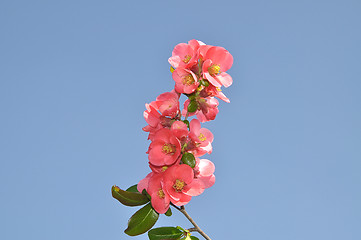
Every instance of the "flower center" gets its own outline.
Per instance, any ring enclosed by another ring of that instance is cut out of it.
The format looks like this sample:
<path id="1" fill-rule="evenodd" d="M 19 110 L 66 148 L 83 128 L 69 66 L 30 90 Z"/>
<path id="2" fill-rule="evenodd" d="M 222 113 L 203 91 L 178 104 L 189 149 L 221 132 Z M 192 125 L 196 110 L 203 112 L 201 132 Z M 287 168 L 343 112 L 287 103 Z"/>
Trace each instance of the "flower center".
<path id="1" fill-rule="evenodd" d="M 185 185 L 184 181 L 177 179 L 174 184 L 173 187 L 174 188 L 176 192 L 180 192 L 184 189 L 183 188 L 186 184 Z"/>
<path id="2" fill-rule="evenodd" d="M 158 197 L 162 199 L 165 197 L 164 191 L 162 189 L 158 189 L 160 190 L 157 192 Z"/>
<path id="3" fill-rule="evenodd" d="M 207 139 L 201 132 L 200 135 L 198 137 L 199 140 L 203 142 L 204 141 Z"/>
<path id="4" fill-rule="evenodd" d="M 163 172 L 167 170 L 168 168 L 168 166 L 163 166 L 161 171 Z"/>
<path id="5" fill-rule="evenodd" d="M 183 60 L 183 62 L 187 64 L 191 59 L 192 57 L 190 55 L 186 55 Z"/>
<path id="6" fill-rule="evenodd" d="M 188 86 L 192 85 L 195 81 L 192 75 L 190 74 L 185 76 L 184 75 L 182 83 L 185 85 L 189 85 Z"/>
<path id="7" fill-rule="evenodd" d="M 210 75 L 216 75 L 220 73 L 220 66 L 216 64 L 214 64 L 208 68 L 208 71 Z"/>
<path id="8" fill-rule="evenodd" d="M 162 152 L 166 154 L 174 154 L 174 153 L 176 150 L 176 146 L 172 144 L 168 143 L 165 143 L 162 148 Z"/>

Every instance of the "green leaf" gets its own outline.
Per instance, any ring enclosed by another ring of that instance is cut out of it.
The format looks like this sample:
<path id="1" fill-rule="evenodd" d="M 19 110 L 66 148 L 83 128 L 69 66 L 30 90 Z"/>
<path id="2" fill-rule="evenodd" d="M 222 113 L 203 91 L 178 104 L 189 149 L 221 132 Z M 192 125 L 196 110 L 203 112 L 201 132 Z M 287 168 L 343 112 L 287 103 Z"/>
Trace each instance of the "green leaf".
<path id="1" fill-rule="evenodd" d="M 150 201 L 149 200 L 146 195 L 144 195 L 140 193 L 132 192 L 125 191 L 114 185 L 112 188 L 112 196 L 124 205 L 129 206 L 137 206 L 142 205 Z"/>
<path id="2" fill-rule="evenodd" d="M 170 216 L 172 216 L 172 212 L 170 207 L 169 207 L 166 213 L 164 214 L 169 217 Z"/>
<path id="3" fill-rule="evenodd" d="M 149 195 L 145 189 L 143 189 L 142 194 L 146 196 L 147 196 L 148 199 L 151 200 L 151 196 Z"/>
<path id="4" fill-rule="evenodd" d="M 186 230 L 179 226 L 176 227 L 176 228 L 184 232 L 185 230 L 186 232 Z"/>
<path id="5" fill-rule="evenodd" d="M 174 227 L 162 227 L 158 228 L 155 228 L 149 231 L 148 234 L 150 240 L 162 240 L 177 239 L 181 237 L 181 236 L 185 233 L 180 230 Z"/>
<path id="6" fill-rule="evenodd" d="M 187 125 L 188 129 L 190 128 L 189 121 L 187 120 L 183 120 L 183 122 Z"/>
<path id="7" fill-rule="evenodd" d="M 136 184 L 132 186 L 127 189 L 126 191 L 130 192 L 134 192 L 139 193 L 138 189 L 137 188 L 137 184 Z"/>
<path id="8" fill-rule="evenodd" d="M 197 111 L 198 107 L 198 105 L 197 101 L 193 100 L 191 100 L 189 104 L 187 109 L 188 111 L 188 112 L 192 113 L 196 111 Z"/>
<path id="9" fill-rule="evenodd" d="M 156 222 L 157 222 L 159 215 L 152 207 L 150 203 L 149 203 L 139 210 L 134 214 L 132 216 L 129 220 L 128 223 L 128 227 L 124 232 L 130 236 L 134 236 L 142 234 L 146 232 L 153 227 Z"/>
<path id="10" fill-rule="evenodd" d="M 200 239 L 194 236 L 190 236 L 190 239 L 194 240 L 198 240 Z"/>
<path id="11" fill-rule="evenodd" d="M 185 164 L 189 165 L 190 167 L 194 168 L 196 164 L 196 161 L 194 155 L 191 153 L 186 152 L 186 153 L 183 154 L 181 161 Z"/>

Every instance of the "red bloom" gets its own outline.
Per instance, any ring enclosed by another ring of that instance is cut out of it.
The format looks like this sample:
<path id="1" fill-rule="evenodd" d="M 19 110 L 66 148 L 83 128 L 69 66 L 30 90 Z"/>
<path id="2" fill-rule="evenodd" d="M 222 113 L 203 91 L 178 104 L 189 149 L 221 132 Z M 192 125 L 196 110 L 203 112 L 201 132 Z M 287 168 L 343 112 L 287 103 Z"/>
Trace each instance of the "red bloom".
<path id="1" fill-rule="evenodd" d="M 176 162 L 180 154 L 181 150 L 181 146 L 179 141 L 173 134 L 170 129 L 165 128 L 156 132 L 153 140 L 149 147 L 148 153 L 149 153 L 148 157 L 149 161 L 152 165 L 158 166 L 171 165 Z"/>
<path id="2" fill-rule="evenodd" d="M 177 206 L 181 206 L 186 204 L 190 201 L 192 197 L 200 194 L 204 191 L 198 182 L 193 183 L 194 175 L 193 169 L 189 166 L 185 164 L 180 165 L 175 165 L 171 167 L 165 171 L 164 176 L 163 182 L 164 184 L 164 188 L 170 197 L 170 201 Z"/>
<path id="3" fill-rule="evenodd" d="M 168 210 L 170 202 L 170 199 L 168 194 L 163 188 L 163 174 L 154 174 L 149 180 L 147 191 L 148 193 L 151 197 L 151 203 L 153 207 L 159 214 L 163 214 Z"/>
<path id="4" fill-rule="evenodd" d="M 230 69 L 233 63 L 233 58 L 231 54 L 225 49 L 221 47 L 212 47 L 208 49 L 208 50 L 205 56 L 204 62 L 202 68 L 203 73 L 203 77 L 207 79 L 210 83 L 216 87 L 221 87 L 223 84 L 225 87 L 229 87 L 233 81 L 231 76 L 225 72 Z"/>
<path id="5" fill-rule="evenodd" d="M 196 40 L 192 40 L 187 43 L 189 44 L 183 43 L 181 43 L 175 46 L 172 53 L 172 57 L 169 58 L 168 61 L 174 68 L 179 68 L 177 67 L 185 68 L 189 68 L 196 64 L 197 64 L 198 58 L 198 49 L 200 45 L 201 42 L 199 42 Z"/>
<path id="6" fill-rule="evenodd" d="M 161 112 L 162 116 L 168 116 L 172 118 L 173 118 L 178 115 L 179 109 L 179 97 L 177 93 L 173 91 L 169 92 L 167 92 L 162 94 L 157 97 L 156 101 L 151 103 L 151 104 L 155 106 L 157 110 L 159 110 Z"/>
<path id="7" fill-rule="evenodd" d="M 193 72 L 187 69 L 182 68 L 178 68 L 173 72 L 172 76 L 175 82 L 175 90 L 179 93 L 183 93 L 190 94 L 194 92 L 197 88 L 199 84 L 197 77 Z"/>

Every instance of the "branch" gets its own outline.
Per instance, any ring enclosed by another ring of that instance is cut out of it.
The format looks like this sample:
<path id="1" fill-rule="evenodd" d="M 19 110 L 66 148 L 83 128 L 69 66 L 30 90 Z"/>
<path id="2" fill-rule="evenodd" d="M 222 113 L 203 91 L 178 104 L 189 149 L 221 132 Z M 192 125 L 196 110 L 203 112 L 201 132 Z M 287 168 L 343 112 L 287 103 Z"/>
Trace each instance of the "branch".
<path id="1" fill-rule="evenodd" d="M 212 239 L 209 236 L 203 232 L 195 222 L 189 215 L 186 211 L 184 206 L 178 207 L 173 204 L 170 204 L 184 215 L 185 215 L 186 218 L 193 224 L 194 228 L 187 229 L 191 232 L 194 231 L 196 231 L 204 237 L 205 239 L 210 240 Z"/>

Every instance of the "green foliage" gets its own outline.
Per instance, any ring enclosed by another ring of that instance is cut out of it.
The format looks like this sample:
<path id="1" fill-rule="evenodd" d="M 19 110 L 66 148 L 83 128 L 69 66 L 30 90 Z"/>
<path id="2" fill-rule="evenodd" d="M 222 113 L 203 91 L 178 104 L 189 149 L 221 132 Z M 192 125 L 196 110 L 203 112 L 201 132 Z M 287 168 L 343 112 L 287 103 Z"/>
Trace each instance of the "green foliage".
<path id="1" fill-rule="evenodd" d="M 157 222 L 159 215 L 152 207 L 150 203 L 149 203 L 139 210 L 134 214 L 132 216 L 129 220 L 128 223 L 128 227 L 124 232 L 130 236 L 134 236 L 142 234 L 146 232 L 153 227 L 156 222 Z"/>
<path id="2" fill-rule="evenodd" d="M 186 153 L 183 154 L 181 161 L 185 164 L 189 165 L 190 167 L 194 168 L 196 164 L 196 161 L 194 155 L 191 153 L 186 152 Z"/>
<path id="3" fill-rule="evenodd" d="M 184 232 L 174 227 L 162 227 L 158 228 L 155 228 L 149 231 L 148 234 L 150 240 L 164 240 L 179 239 L 184 233 Z"/>
<path id="4" fill-rule="evenodd" d="M 134 192 L 139 193 L 138 189 L 137 188 L 137 184 L 136 184 L 132 186 L 127 189 L 125 190 L 129 192 Z"/>
<path id="5" fill-rule="evenodd" d="M 116 186 L 113 186 L 111 190 L 112 192 L 112 196 L 124 205 L 129 206 L 139 206 L 149 202 L 149 200 L 146 195 L 144 195 L 138 192 L 135 192 L 125 191 Z"/>
<path id="6" fill-rule="evenodd" d="M 169 217 L 172 216 L 172 211 L 170 207 L 169 208 L 165 214 L 165 215 Z"/>
<path id="7" fill-rule="evenodd" d="M 193 113 L 193 112 L 197 111 L 198 107 L 198 104 L 196 100 L 191 100 L 189 104 L 187 109 L 189 113 Z"/>
<path id="8" fill-rule="evenodd" d="M 190 239 L 194 240 L 198 240 L 200 239 L 194 236 L 190 236 Z"/>
<path id="9" fill-rule="evenodd" d="M 187 120 L 183 120 L 183 122 L 187 125 L 188 129 L 190 128 L 189 121 Z"/>

